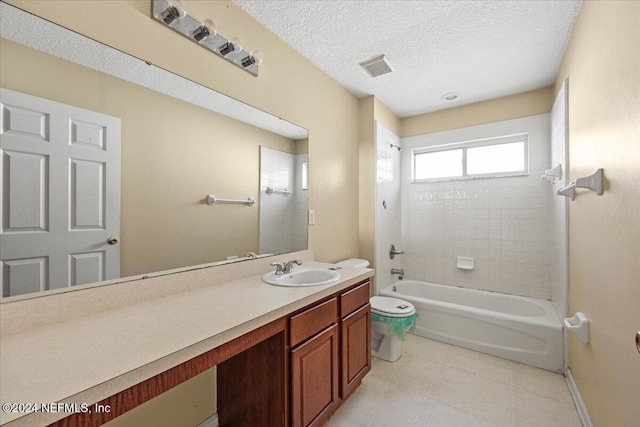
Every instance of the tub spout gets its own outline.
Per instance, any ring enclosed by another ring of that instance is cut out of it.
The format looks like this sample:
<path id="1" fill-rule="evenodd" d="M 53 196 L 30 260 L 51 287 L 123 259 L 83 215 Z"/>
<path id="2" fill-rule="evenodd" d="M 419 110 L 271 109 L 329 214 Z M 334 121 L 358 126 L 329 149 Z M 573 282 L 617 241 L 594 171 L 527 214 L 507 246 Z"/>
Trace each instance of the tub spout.
<path id="1" fill-rule="evenodd" d="M 394 275 L 399 275 L 403 276 L 405 274 L 402 268 L 400 269 L 392 268 L 391 270 L 391 274 Z"/>

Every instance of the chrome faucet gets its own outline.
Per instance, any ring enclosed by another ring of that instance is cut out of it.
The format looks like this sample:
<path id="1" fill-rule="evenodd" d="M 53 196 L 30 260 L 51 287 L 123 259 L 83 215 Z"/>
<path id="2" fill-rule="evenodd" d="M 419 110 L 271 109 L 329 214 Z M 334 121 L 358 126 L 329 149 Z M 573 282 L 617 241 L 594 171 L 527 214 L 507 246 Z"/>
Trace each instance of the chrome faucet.
<path id="1" fill-rule="evenodd" d="M 282 262 L 274 262 L 270 263 L 270 266 L 275 266 L 276 268 L 275 275 L 283 275 L 284 273 L 285 264 Z"/>
<path id="2" fill-rule="evenodd" d="M 292 272 L 293 270 L 294 264 L 301 265 L 302 265 L 302 261 L 298 259 L 294 259 L 294 260 L 289 261 L 285 264 L 283 274 L 288 274 Z"/>
<path id="3" fill-rule="evenodd" d="M 402 268 L 400 269 L 392 268 L 391 270 L 391 274 L 393 275 L 397 275 L 404 276 L 405 273 L 404 272 Z"/>
<path id="4" fill-rule="evenodd" d="M 256 259 L 258 258 L 256 254 L 253 252 L 249 252 L 244 256 L 249 258 L 252 259 Z"/>

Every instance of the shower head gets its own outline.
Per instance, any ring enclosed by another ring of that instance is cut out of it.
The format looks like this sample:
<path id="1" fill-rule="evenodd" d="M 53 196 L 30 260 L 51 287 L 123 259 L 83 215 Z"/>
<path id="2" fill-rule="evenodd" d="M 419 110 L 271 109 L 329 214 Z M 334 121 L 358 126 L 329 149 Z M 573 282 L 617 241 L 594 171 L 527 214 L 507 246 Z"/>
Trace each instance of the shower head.
<path id="1" fill-rule="evenodd" d="M 401 147 L 398 145 L 394 144 L 390 144 L 391 148 L 397 148 L 397 149 L 399 152 L 402 151 L 402 147 Z"/>

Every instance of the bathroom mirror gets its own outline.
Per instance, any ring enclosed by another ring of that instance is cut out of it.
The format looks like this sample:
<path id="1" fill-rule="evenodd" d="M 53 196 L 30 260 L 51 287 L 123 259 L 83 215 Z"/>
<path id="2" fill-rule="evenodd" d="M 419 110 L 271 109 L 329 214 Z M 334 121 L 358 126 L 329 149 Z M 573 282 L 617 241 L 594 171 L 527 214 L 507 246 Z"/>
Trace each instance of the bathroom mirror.
<path id="1" fill-rule="evenodd" d="M 2 184 L 3 210 L 0 249 L 2 253 L 2 297 L 7 297 L 109 280 L 222 261 L 235 257 L 247 259 L 246 254 L 268 255 L 307 249 L 306 220 L 295 223 L 296 238 L 279 246 L 273 238 L 265 251 L 260 249 L 260 235 L 269 231 L 262 229 L 260 175 L 260 147 L 267 147 L 296 157 L 308 152 L 308 131 L 174 74 L 6 4 L 0 2 L 0 86 L 18 94 L 17 102 L 3 91 L 2 108 Z M 62 175 L 57 176 L 53 153 L 32 151 L 32 146 L 52 144 L 58 106 L 67 113 L 69 146 L 80 148 L 68 155 Z M 89 155 L 80 159 L 80 152 L 105 151 L 118 142 L 110 137 L 119 132 L 120 156 L 116 156 L 117 168 Z M 73 242 L 83 231 L 99 239 L 81 249 L 73 249 Z M 107 186 L 116 171 L 120 172 L 113 195 Z M 57 104 L 40 104 L 29 97 L 41 98 Z M 61 223 L 65 230 L 46 240 Z M 31 167 L 40 178 L 22 174 Z M 108 126 L 99 121 L 103 116 L 114 120 Z M 251 199 L 256 203 L 225 203 L 225 199 L 239 202 Z M 25 182 L 20 189 L 10 187 L 21 179 Z M 306 218 L 306 189 L 304 207 L 297 205 Z M 209 194 L 216 197 L 216 203 L 207 203 Z M 22 94 L 28 95 L 22 106 Z M 109 207 L 112 200 L 118 208 Z"/>

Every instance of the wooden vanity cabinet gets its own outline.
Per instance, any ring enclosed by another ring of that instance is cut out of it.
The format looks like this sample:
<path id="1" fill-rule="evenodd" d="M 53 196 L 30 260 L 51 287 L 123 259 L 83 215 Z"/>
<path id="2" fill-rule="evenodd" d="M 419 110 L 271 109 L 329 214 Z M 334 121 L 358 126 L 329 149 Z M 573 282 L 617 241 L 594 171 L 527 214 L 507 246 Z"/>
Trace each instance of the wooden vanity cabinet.
<path id="1" fill-rule="evenodd" d="M 369 281 L 366 281 L 323 302 L 304 309 L 290 318 L 290 345 L 291 423 L 291 427 L 311 427 L 323 425 L 337 409 L 347 396 L 357 388 L 371 366 L 370 331 Z"/>
<path id="2" fill-rule="evenodd" d="M 359 385 L 361 381 L 371 368 L 371 323 L 369 297 L 369 287 L 367 282 L 346 293 L 341 296 L 342 305 L 341 334 L 341 398 L 346 399 Z"/>
<path id="3" fill-rule="evenodd" d="M 339 387 L 338 374 L 339 370 L 338 331 L 337 323 L 335 323 L 323 331 L 291 351 L 291 386 L 292 408 L 292 426 L 296 427 L 311 426 L 320 426 L 334 413 L 339 404 Z"/>
<path id="4" fill-rule="evenodd" d="M 291 317 L 290 321 L 291 367 L 291 414 L 293 427 L 319 426 L 326 421 L 339 405 L 339 359 L 338 298 L 334 297 L 326 301 L 306 309 L 300 313 Z"/>

